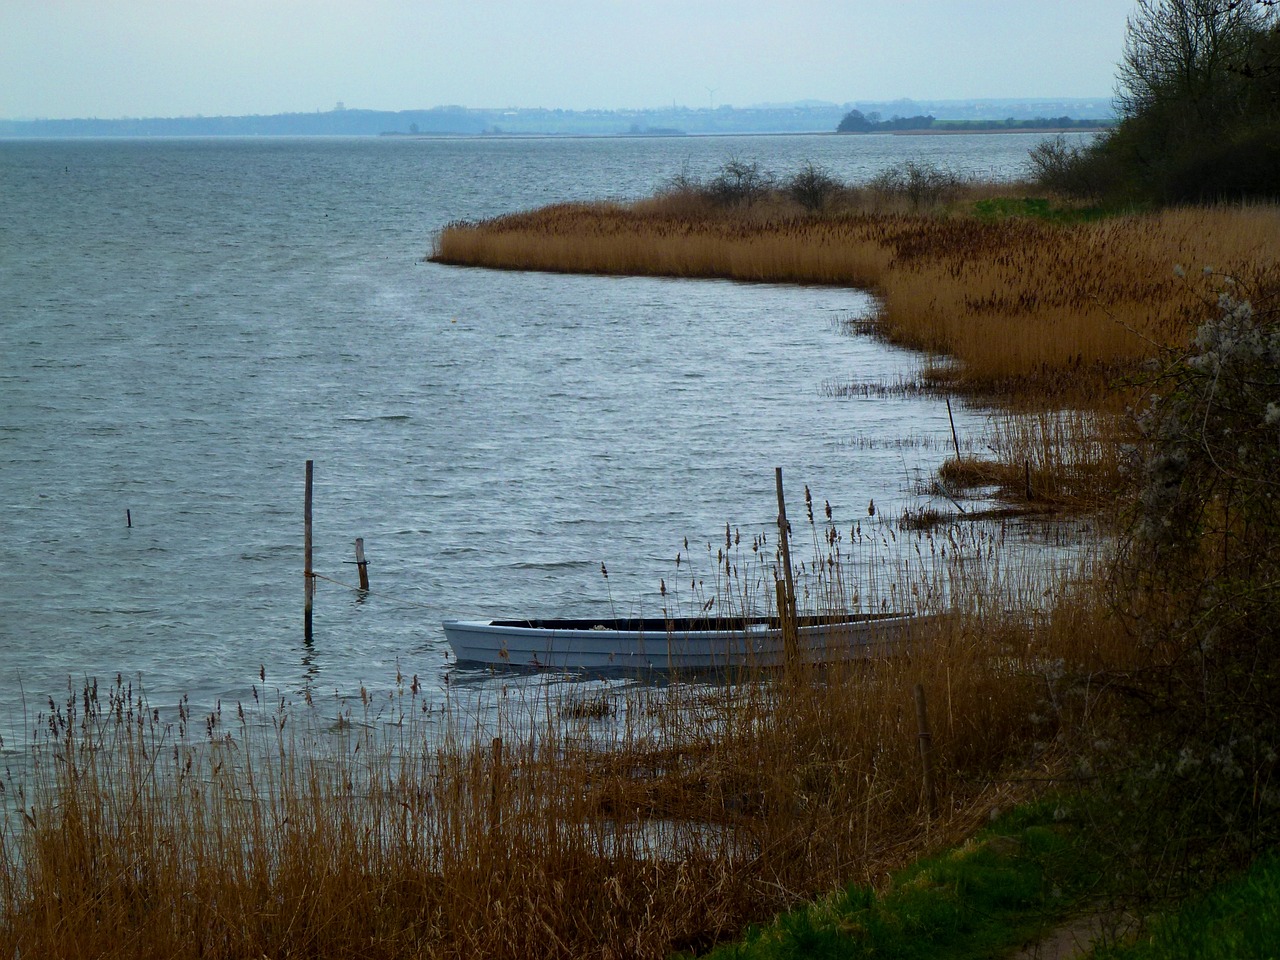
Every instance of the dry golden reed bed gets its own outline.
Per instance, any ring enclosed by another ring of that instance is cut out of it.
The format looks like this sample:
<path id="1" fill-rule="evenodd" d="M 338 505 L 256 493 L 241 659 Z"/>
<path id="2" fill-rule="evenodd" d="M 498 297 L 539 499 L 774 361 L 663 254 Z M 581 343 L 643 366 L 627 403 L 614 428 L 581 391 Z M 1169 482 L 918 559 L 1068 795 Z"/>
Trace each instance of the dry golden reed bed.
<path id="1" fill-rule="evenodd" d="M 1050 402 L 1097 404 L 1117 377 L 1129 374 L 1161 348 L 1182 345 L 1206 315 L 1206 285 L 1197 281 L 1205 268 L 1252 284 L 1278 275 L 1280 208 L 1269 206 L 1179 209 L 1064 225 L 1028 218 L 983 219 L 963 214 L 872 212 L 808 215 L 767 207 L 721 209 L 674 194 L 632 204 L 567 204 L 445 228 L 438 237 L 431 258 L 439 262 L 501 268 L 845 285 L 876 291 L 883 301 L 880 329 L 898 343 L 959 361 L 958 386 L 973 393 Z M 1174 274 L 1180 265 L 1189 278 Z"/>
<path id="2" fill-rule="evenodd" d="M 872 882 L 924 849 L 956 840 L 1062 765 L 1066 731 L 1080 728 L 1097 705 L 1059 685 L 1063 674 L 1114 668 L 1127 654 L 1088 599 L 1060 597 L 1061 615 L 1028 633 L 1024 599 L 1043 589 L 1016 564 L 1000 565 L 1000 543 L 975 530 L 917 535 L 919 569 L 935 571 L 900 587 L 924 600 L 945 582 L 966 601 L 916 638 L 908 655 L 734 683 L 672 683 L 595 689 L 567 698 L 504 690 L 497 728 L 469 726 L 462 709 L 425 707 L 415 683 L 403 679 L 389 701 L 354 703 L 334 725 L 334 705 L 284 705 L 263 686 L 244 708 L 228 705 L 205 716 L 162 716 L 126 686 L 77 690 L 36 721 L 44 732 L 32 745 L 35 770 L 23 783 L 6 782 L 7 817 L 0 847 L 0 953 L 17 957 L 498 957 L 664 957 L 676 948 L 703 948 L 782 908 L 852 880 Z M 913 691 L 918 682 L 926 691 L 933 727 L 940 814 L 931 820 L 923 807 Z M 818 525 L 813 543 L 836 554 L 851 535 Z"/>

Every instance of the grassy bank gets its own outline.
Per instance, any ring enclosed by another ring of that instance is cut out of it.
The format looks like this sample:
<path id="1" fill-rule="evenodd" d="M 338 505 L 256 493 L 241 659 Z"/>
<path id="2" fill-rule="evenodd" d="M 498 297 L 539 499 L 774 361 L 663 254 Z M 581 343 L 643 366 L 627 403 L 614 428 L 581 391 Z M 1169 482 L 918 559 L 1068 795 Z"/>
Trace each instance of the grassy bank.
<path id="1" fill-rule="evenodd" d="M 749 931 L 743 942 L 718 949 L 710 955 L 718 960 L 778 960 L 803 957 L 846 958 L 850 960 L 879 957 L 962 960 L 1010 956 L 1021 946 L 1037 942 L 1083 906 L 1105 894 L 1105 878 L 1100 874 L 1101 859 L 1089 848 L 1067 795 L 1014 809 L 961 845 L 920 860 L 877 889 L 854 884 Z"/>
<path id="2" fill-rule="evenodd" d="M 1246 873 L 1212 890 L 1189 898 L 1178 908 L 1157 916 L 1143 933 L 1129 941 L 1102 945 L 1096 953 L 1097 960 L 1232 960 L 1275 956 L 1280 942 L 1280 858 L 1273 854 L 1259 859 Z"/>
<path id="3" fill-rule="evenodd" d="M 740 942 L 720 947 L 708 955 L 716 960 L 780 960 L 803 957 L 846 958 L 850 960 L 879 957 L 961 960 L 968 958 L 1085 956 L 1098 960 L 1237 960 L 1274 956 L 1280 937 L 1280 860 L 1274 853 L 1262 857 L 1241 875 L 1146 917 L 1126 911 L 1121 905 L 1134 903 L 1107 873 L 1108 859 L 1087 831 L 1089 796 L 1063 794 L 1016 808 L 959 846 L 921 859 L 876 889 L 852 884 L 749 930 Z"/>

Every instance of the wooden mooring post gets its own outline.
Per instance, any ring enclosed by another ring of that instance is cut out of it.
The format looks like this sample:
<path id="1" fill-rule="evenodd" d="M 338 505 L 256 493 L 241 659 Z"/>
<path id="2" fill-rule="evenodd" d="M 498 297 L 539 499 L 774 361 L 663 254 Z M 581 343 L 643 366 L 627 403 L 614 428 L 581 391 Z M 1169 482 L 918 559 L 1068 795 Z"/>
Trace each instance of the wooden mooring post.
<path id="1" fill-rule="evenodd" d="M 926 810 L 930 819 L 936 819 L 938 815 L 936 788 L 934 777 L 932 749 L 932 736 L 928 721 L 924 688 L 922 684 L 916 684 L 914 690 L 918 732 L 918 740 L 921 759 L 924 800 Z"/>
<path id="2" fill-rule="evenodd" d="M 788 666 L 794 665 L 798 655 L 798 624 L 795 593 L 789 548 L 789 525 L 786 515 L 785 501 L 781 467 L 775 467 L 775 481 L 778 509 L 777 519 L 782 562 L 784 570 L 784 581 L 777 584 L 779 614 L 783 634 L 785 654 Z"/>
<path id="3" fill-rule="evenodd" d="M 358 570 L 360 589 L 365 592 L 369 591 L 368 563 L 365 557 L 363 538 L 356 538 L 355 543 L 355 554 L 356 558 L 355 563 Z"/>
<path id="4" fill-rule="evenodd" d="M 776 600 L 784 648 L 784 665 L 788 670 L 795 666 L 798 661 L 798 639 L 795 622 L 790 610 L 790 606 L 787 599 L 785 582 L 778 579 L 775 583 L 776 593 Z"/>
<path id="5" fill-rule="evenodd" d="M 313 605 L 315 586 L 313 567 L 312 511 L 313 495 L 313 460 L 306 460 L 304 508 L 304 581 L 305 585 L 304 602 L 304 640 L 308 643 L 312 642 L 313 630 Z"/>
<path id="6" fill-rule="evenodd" d="M 957 464 L 961 462 L 961 455 L 956 428 L 949 395 L 946 398 L 946 404 L 953 441 Z"/>
<path id="7" fill-rule="evenodd" d="M 489 801 L 488 818 L 490 832 L 496 834 L 501 823 L 501 807 L 503 788 L 503 745 L 501 737 L 494 737 L 491 744 L 491 772 L 490 785 L 491 789 Z"/>

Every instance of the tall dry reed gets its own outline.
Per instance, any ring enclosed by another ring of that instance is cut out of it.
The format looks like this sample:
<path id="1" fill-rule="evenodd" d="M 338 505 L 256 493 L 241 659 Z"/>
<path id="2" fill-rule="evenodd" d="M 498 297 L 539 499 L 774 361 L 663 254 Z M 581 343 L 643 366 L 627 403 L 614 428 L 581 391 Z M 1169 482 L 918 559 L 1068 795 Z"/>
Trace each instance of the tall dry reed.
<path id="1" fill-rule="evenodd" d="M 808 604 L 866 605 L 863 574 L 845 575 L 839 567 L 862 550 L 885 571 L 880 593 L 949 609 L 890 658 L 846 662 L 775 676 L 602 687 L 564 700 L 533 684 L 498 693 L 496 720 L 482 725 L 456 706 L 441 714 L 403 677 L 390 700 L 288 704 L 259 686 L 253 704 L 164 717 L 126 684 L 70 691 L 64 703 L 51 703 L 30 746 L 31 774 L 7 783 L 8 814 L 0 846 L 0 951 L 21 957 L 660 957 L 677 948 L 702 948 L 808 896 L 854 879 L 871 883 L 920 850 L 957 838 L 1035 781 L 1060 772 L 1066 737 L 1094 705 L 1061 686 L 1063 677 L 1114 666 L 1125 652 L 1090 593 L 1048 592 L 1071 616 L 1046 617 L 1043 598 L 1055 579 L 1036 578 L 1020 563 L 1001 563 L 999 532 L 957 528 L 917 535 L 900 577 L 874 542 L 899 535 L 890 525 L 839 527 L 819 517 L 796 522 L 797 542 L 810 537 Z M 931 709 L 941 812 L 933 822 L 923 812 L 912 689 L 922 683 Z M 729 544 L 698 579 L 722 595 L 750 595 L 754 587 L 734 586 L 754 551 L 742 541 Z"/>

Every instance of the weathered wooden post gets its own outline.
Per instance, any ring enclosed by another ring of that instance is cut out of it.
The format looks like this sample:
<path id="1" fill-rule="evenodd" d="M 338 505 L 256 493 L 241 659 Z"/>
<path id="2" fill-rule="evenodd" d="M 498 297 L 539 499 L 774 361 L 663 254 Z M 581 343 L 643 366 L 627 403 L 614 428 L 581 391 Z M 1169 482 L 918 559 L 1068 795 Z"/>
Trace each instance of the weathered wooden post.
<path id="1" fill-rule="evenodd" d="M 491 833 L 496 833 L 500 826 L 503 771 L 503 746 L 501 737 L 494 737 L 491 744 L 492 757 L 491 778 L 491 792 L 489 800 L 488 820 Z"/>
<path id="2" fill-rule="evenodd" d="M 781 580 L 775 581 L 777 607 L 784 646 L 784 664 L 789 670 L 798 662 L 798 640 L 795 629 L 795 624 L 790 611 L 787 599 L 785 583 Z"/>
<path id="3" fill-rule="evenodd" d="M 957 463 L 961 460 L 961 455 L 958 440 L 958 435 L 956 429 L 949 396 L 946 397 L 946 403 L 956 457 Z"/>
<path id="4" fill-rule="evenodd" d="M 313 460 L 306 460 L 306 469 L 304 508 L 304 580 L 305 584 L 304 619 L 304 640 L 310 644 L 312 637 L 314 588 L 312 522 L 313 484 Z"/>
<path id="5" fill-rule="evenodd" d="M 356 538 L 355 543 L 355 547 L 356 565 L 358 569 L 359 577 L 360 589 L 366 592 L 370 590 L 368 573 L 367 569 L 368 563 L 365 558 L 363 538 Z"/>
<path id="6" fill-rule="evenodd" d="M 932 737 L 928 722 L 924 688 L 922 684 L 916 684 L 914 689 L 917 721 L 919 734 L 919 748 L 921 759 L 925 805 L 930 819 L 936 819 L 938 814 L 936 791 L 933 768 L 932 745 Z"/>
<path id="7" fill-rule="evenodd" d="M 779 609 L 787 661 L 789 666 L 793 664 L 798 653 L 798 624 L 795 593 L 789 549 L 789 526 L 786 515 L 785 501 L 781 467 L 775 467 L 775 480 L 778 508 L 778 527 L 785 581 L 785 597 L 780 597 Z"/>

